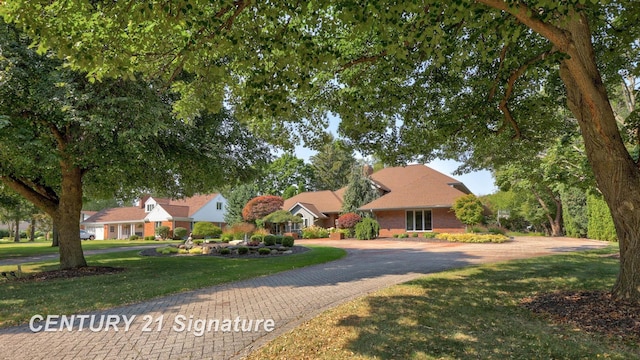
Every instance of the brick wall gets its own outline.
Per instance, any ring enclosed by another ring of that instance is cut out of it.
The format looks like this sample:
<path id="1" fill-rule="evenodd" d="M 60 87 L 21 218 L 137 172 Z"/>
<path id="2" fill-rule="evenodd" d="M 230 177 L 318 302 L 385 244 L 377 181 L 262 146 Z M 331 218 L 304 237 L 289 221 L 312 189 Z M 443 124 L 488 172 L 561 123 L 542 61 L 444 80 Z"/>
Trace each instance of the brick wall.
<path id="1" fill-rule="evenodd" d="M 403 210 L 394 210 L 392 211 L 381 211 L 375 212 L 376 218 L 380 225 L 380 237 L 391 237 L 396 234 L 406 233 L 406 212 Z M 454 233 L 465 232 L 465 227 L 455 216 L 455 215 L 451 209 L 445 208 L 432 209 L 432 226 L 434 232 L 445 233 L 443 232 Z"/>
<path id="2" fill-rule="evenodd" d="M 455 216 L 455 213 L 451 209 L 445 208 L 438 208 L 432 210 L 432 224 L 434 232 L 443 233 L 458 233 L 465 232 L 465 225 L 458 220 Z"/>

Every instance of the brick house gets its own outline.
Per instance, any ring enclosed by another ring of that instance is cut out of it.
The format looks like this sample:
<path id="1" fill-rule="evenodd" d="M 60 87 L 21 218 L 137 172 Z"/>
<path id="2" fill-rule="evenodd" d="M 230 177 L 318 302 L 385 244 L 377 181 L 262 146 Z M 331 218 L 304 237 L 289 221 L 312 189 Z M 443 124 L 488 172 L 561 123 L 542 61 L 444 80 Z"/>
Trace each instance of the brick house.
<path id="1" fill-rule="evenodd" d="M 380 237 L 387 237 L 402 233 L 439 232 L 465 232 L 465 226 L 455 216 L 452 206 L 456 199 L 471 192 L 464 184 L 450 177 L 423 165 L 408 165 L 410 166 L 385 168 L 369 174 L 368 178 L 380 194 L 379 198 L 363 206 L 358 210 L 371 212 L 380 225 Z M 283 208 L 303 218 L 303 225 L 316 225 L 329 228 L 335 226 L 335 221 L 341 212 L 342 198 L 346 188 L 335 191 L 322 191 L 301 193 L 285 201 Z"/>
<path id="2" fill-rule="evenodd" d="M 125 239 L 133 235 L 142 237 L 155 235 L 155 229 L 160 226 L 167 226 L 172 230 L 179 226 L 191 231 L 194 223 L 202 221 L 211 222 L 220 227 L 224 226 L 224 215 L 226 208 L 226 199 L 220 194 L 206 194 L 178 200 L 145 196 L 140 200 L 138 206 L 114 208 L 105 209 L 93 215 L 80 224 L 89 232 L 94 235 L 97 240 L 110 239 Z"/>

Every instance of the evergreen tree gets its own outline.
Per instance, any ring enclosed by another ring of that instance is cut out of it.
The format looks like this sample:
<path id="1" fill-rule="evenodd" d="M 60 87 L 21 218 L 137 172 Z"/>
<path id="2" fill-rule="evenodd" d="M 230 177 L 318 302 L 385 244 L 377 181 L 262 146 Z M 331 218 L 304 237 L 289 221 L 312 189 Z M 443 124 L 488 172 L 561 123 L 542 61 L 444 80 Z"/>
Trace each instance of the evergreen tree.
<path id="1" fill-rule="evenodd" d="M 226 211 L 224 217 L 225 222 L 229 225 L 231 225 L 243 222 L 242 211 L 245 205 L 252 199 L 258 195 L 258 187 L 252 183 L 250 184 L 241 184 L 232 189 L 225 197 L 227 200 Z"/>
<path id="2" fill-rule="evenodd" d="M 318 190 L 337 190 L 345 186 L 349 183 L 349 177 L 351 170 L 355 165 L 356 161 L 353 155 L 353 150 L 348 147 L 342 140 L 333 140 L 323 146 L 318 153 L 310 158 L 311 166 L 313 170 L 315 179 L 315 188 Z"/>
<path id="3" fill-rule="evenodd" d="M 368 212 L 359 211 L 356 209 L 378 198 L 379 196 L 378 192 L 369 178 L 365 175 L 362 167 L 356 166 L 352 170 L 347 187 L 343 199 L 342 213 L 354 212 L 362 216 L 369 216 Z"/>

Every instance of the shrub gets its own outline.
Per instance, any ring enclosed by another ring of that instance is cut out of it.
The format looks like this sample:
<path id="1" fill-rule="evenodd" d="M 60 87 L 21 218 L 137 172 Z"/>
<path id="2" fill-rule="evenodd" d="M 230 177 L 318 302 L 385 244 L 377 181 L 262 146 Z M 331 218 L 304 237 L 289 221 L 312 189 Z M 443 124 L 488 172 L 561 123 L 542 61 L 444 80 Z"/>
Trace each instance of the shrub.
<path id="1" fill-rule="evenodd" d="M 232 233 L 223 233 L 221 236 L 221 240 L 228 243 L 229 241 L 233 240 L 234 237 Z"/>
<path id="2" fill-rule="evenodd" d="M 247 235 L 249 238 L 256 229 L 255 225 L 248 223 L 237 223 L 227 229 L 227 232 L 232 234 L 234 240 L 244 240 L 244 236 Z"/>
<path id="3" fill-rule="evenodd" d="M 361 219 L 360 215 L 350 212 L 352 213 L 346 213 L 340 216 L 337 220 L 337 224 L 338 228 L 345 229 L 351 229 L 355 227 L 357 223 L 361 221 Z"/>
<path id="4" fill-rule="evenodd" d="M 283 240 L 283 235 L 276 235 L 275 238 L 275 243 L 278 244 L 282 244 Z"/>
<path id="5" fill-rule="evenodd" d="M 295 239 L 291 236 L 284 236 L 282 240 L 282 245 L 286 247 L 292 247 L 294 244 Z"/>
<path id="6" fill-rule="evenodd" d="M 496 243 L 501 243 L 506 242 L 509 238 L 506 236 L 498 234 L 478 234 L 468 233 L 456 234 L 442 233 L 438 234 L 436 238 L 453 242 L 478 243 L 487 243 L 491 242 Z"/>
<path id="7" fill-rule="evenodd" d="M 432 239 L 437 237 L 438 233 L 434 232 L 425 232 L 424 234 L 423 232 L 423 237 L 427 239 Z"/>
<path id="8" fill-rule="evenodd" d="M 468 230 L 469 232 L 474 233 L 482 233 L 486 232 L 485 228 L 478 226 L 471 226 Z"/>
<path id="9" fill-rule="evenodd" d="M 269 234 L 271 235 L 266 235 L 263 240 L 265 245 L 268 246 L 272 246 L 276 244 L 276 236 Z"/>
<path id="10" fill-rule="evenodd" d="M 243 255 L 248 253 L 249 252 L 249 248 L 247 247 L 242 246 L 237 249 L 238 253 L 238 254 Z"/>
<path id="11" fill-rule="evenodd" d="M 406 233 L 401 233 L 403 234 L 399 234 L 398 237 L 399 238 L 407 238 L 410 236 Z"/>
<path id="12" fill-rule="evenodd" d="M 260 234 L 255 234 L 250 237 L 251 242 L 257 242 L 259 243 L 264 241 L 264 236 Z"/>
<path id="13" fill-rule="evenodd" d="M 156 235 L 160 236 L 163 239 L 167 239 L 169 236 L 170 232 L 170 228 L 167 226 L 160 226 L 155 229 L 155 231 Z"/>
<path id="14" fill-rule="evenodd" d="M 412 236 L 414 238 L 418 238 L 419 236 L 419 234 L 417 233 L 413 233 Z"/>
<path id="15" fill-rule="evenodd" d="M 151 235 L 150 236 L 146 236 L 145 235 L 144 240 L 150 241 L 151 240 L 155 240 L 155 236 Z"/>
<path id="16" fill-rule="evenodd" d="M 231 250 L 228 248 L 224 247 L 219 250 L 219 253 L 222 255 L 227 255 L 231 253 Z"/>
<path id="17" fill-rule="evenodd" d="M 179 249 L 178 252 L 180 254 L 188 254 L 189 252 L 189 250 L 185 249 Z"/>
<path id="18" fill-rule="evenodd" d="M 128 240 L 133 241 L 138 240 L 139 238 L 139 236 L 135 235 L 131 235 L 128 239 Z"/>
<path id="19" fill-rule="evenodd" d="M 393 234 L 393 238 L 398 238 L 399 236 L 399 234 Z"/>
<path id="20" fill-rule="evenodd" d="M 209 222 L 196 222 L 193 227 L 192 235 L 202 237 L 219 238 L 222 232 L 221 228 Z"/>
<path id="21" fill-rule="evenodd" d="M 157 252 L 164 255 L 179 253 L 179 249 L 175 247 L 171 246 L 164 246 L 166 247 L 161 247 L 156 249 L 156 253 Z"/>
<path id="22" fill-rule="evenodd" d="M 187 229 L 183 227 L 176 227 L 173 232 L 174 238 L 175 239 L 182 239 L 186 237 L 187 235 Z"/>
<path id="23" fill-rule="evenodd" d="M 203 250 L 202 247 L 195 247 L 189 250 L 190 255 L 191 254 L 202 254 Z"/>
<path id="24" fill-rule="evenodd" d="M 10 237 L 10 232 L 6 229 L 0 229 L 0 238 L 6 238 Z"/>
<path id="25" fill-rule="evenodd" d="M 455 213 L 456 218 L 466 225 L 473 225 L 481 223 L 483 219 L 484 208 L 480 200 L 476 196 L 472 194 L 468 194 L 460 197 L 455 200 L 452 207 Z"/>
<path id="26" fill-rule="evenodd" d="M 196 240 L 195 240 L 192 242 L 196 245 L 201 245 L 204 241 L 200 239 Z"/>
<path id="27" fill-rule="evenodd" d="M 302 236 L 305 240 L 306 239 L 325 238 L 329 236 L 329 232 L 328 230 L 318 226 L 315 225 L 302 229 Z"/>
<path id="28" fill-rule="evenodd" d="M 355 235 L 357 239 L 363 240 L 367 240 L 374 239 L 378 236 L 379 232 L 379 223 L 375 220 L 371 218 L 365 218 L 355 226 Z"/>
<path id="29" fill-rule="evenodd" d="M 495 227 L 491 227 L 487 229 L 490 234 L 497 234 L 506 235 L 506 230 L 501 228 Z"/>
<path id="30" fill-rule="evenodd" d="M 257 250 L 260 255 L 267 255 L 271 253 L 271 250 L 268 248 L 261 248 Z"/>

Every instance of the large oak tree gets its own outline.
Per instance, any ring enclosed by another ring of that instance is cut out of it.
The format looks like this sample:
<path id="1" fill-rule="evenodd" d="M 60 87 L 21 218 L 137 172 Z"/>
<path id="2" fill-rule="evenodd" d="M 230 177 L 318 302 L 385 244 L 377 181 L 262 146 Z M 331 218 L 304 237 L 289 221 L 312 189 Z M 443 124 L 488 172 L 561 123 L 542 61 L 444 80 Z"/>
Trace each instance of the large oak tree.
<path id="1" fill-rule="evenodd" d="M 189 196 L 197 192 L 208 191 L 227 182 L 245 180 L 256 173 L 260 164 L 266 162 L 269 152 L 262 142 L 253 137 L 233 118 L 224 112 L 214 115 L 203 113 L 186 121 L 177 119 L 172 113 L 170 96 L 159 94 L 149 82 L 120 79 L 91 83 L 86 75 L 63 67 L 61 62 L 47 53 L 41 55 L 29 47 L 31 40 L 11 26 L 0 21 L 0 181 L 51 216 L 59 235 L 60 267 L 67 268 L 87 266 L 79 236 L 79 225 L 83 196 L 129 198 L 140 191 L 159 191 L 168 196 Z"/>
<path id="2" fill-rule="evenodd" d="M 271 134 L 274 141 L 314 133 L 329 110 L 341 116 L 340 130 L 364 151 L 374 151 L 396 160 L 427 159 L 436 155 L 458 158 L 472 167 L 490 166 L 510 156 L 512 148 L 527 149 L 533 156 L 539 149 L 540 140 L 557 134 L 559 127 L 553 115 L 559 103 L 565 103 L 578 122 L 596 181 L 612 212 L 620 242 L 621 270 L 613 291 L 616 297 L 640 300 L 640 168 L 623 143 L 608 95 L 607 84 L 638 62 L 639 3 L 635 1 L 467 0 L 448 1 L 430 0 L 407 2 L 365 1 L 255 2 L 239 0 L 215 2 L 191 0 L 177 2 L 8 0 L 0 11 L 32 34 L 39 34 L 41 46 L 54 48 L 71 63 L 89 71 L 92 77 L 132 75 L 138 71 L 150 76 L 160 76 L 184 95 L 176 105 L 178 112 L 188 116 L 197 104 L 212 107 L 233 106 L 236 115 L 248 122 L 253 130 Z M 194 75 L 190 81 L 176 81 L 183 71 Z"/>

